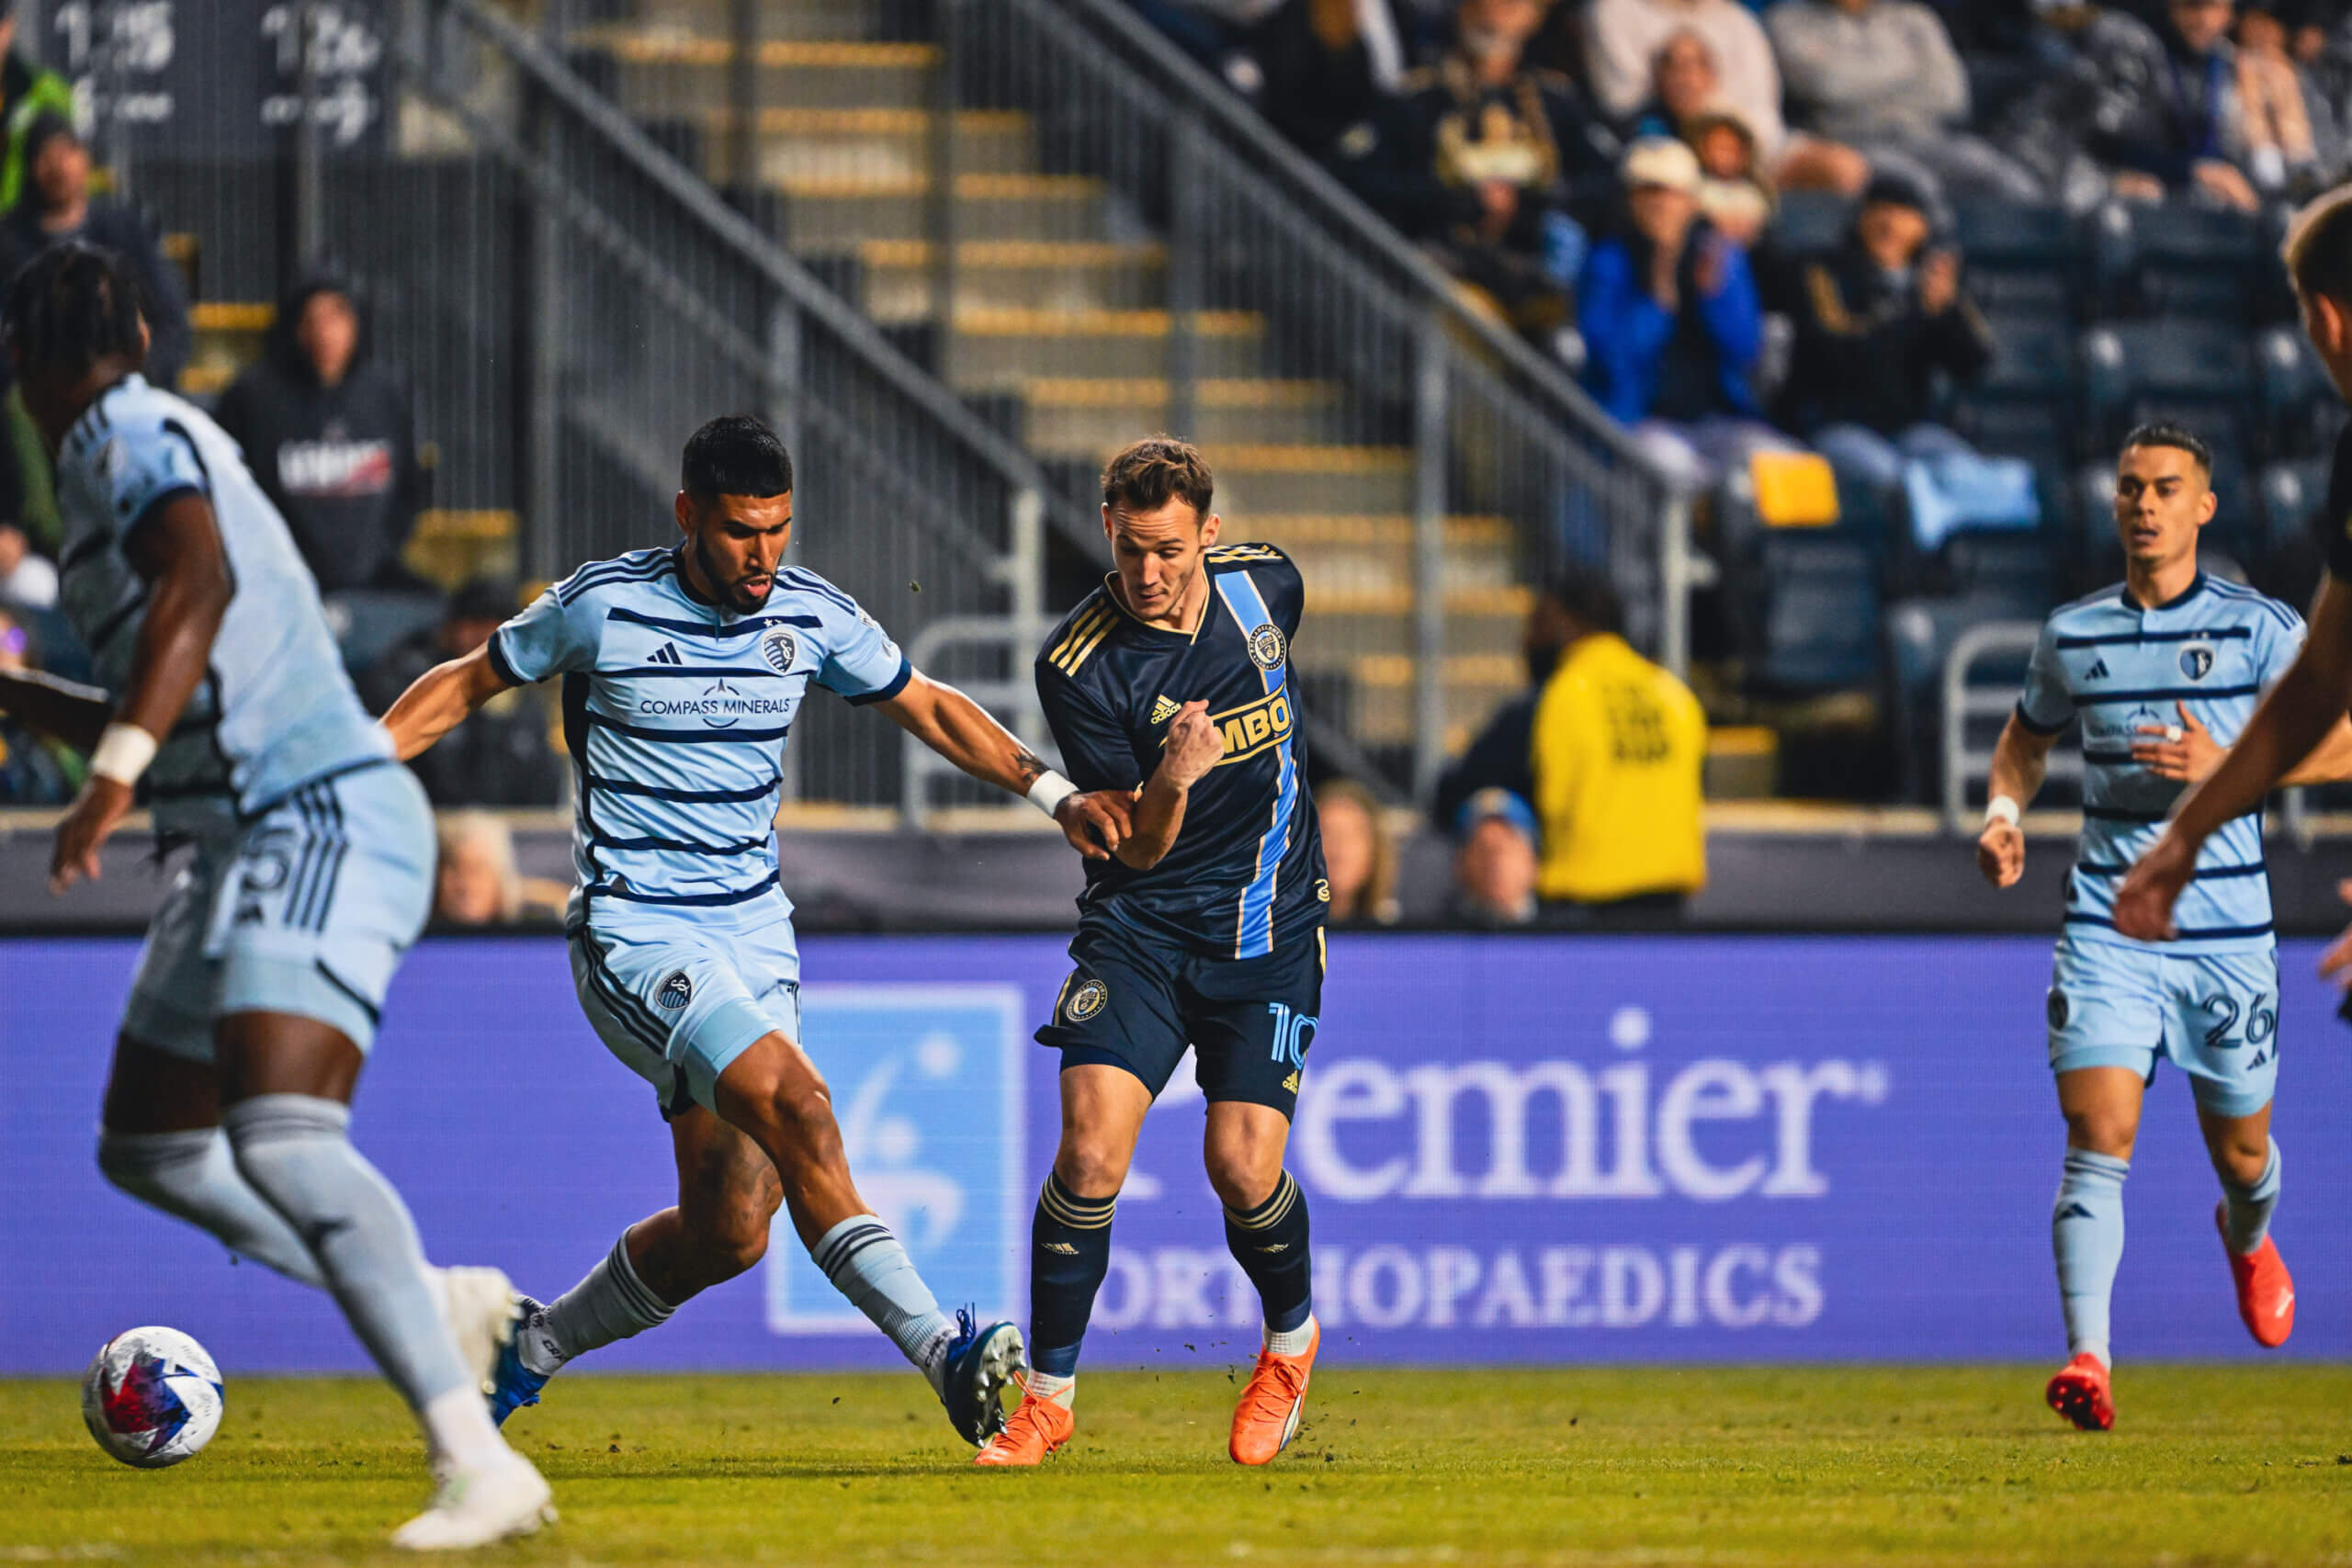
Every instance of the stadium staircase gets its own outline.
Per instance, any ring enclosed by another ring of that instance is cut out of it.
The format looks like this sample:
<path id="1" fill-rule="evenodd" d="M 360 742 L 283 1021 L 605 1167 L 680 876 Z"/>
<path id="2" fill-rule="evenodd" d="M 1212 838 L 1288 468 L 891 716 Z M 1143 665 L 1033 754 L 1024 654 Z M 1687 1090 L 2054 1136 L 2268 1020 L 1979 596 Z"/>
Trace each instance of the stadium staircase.
<path id="1" fill-rule="evenodd" d="M 1039 458 L 1076 505 L 1091 506 L 1094 472 L 1107 454 L 1138 434 L 1181 426 L 1211 457 L 1229 537 L 1272 540 L 1295 556 L 1311 588 L 1296 662 L 1313 709 L 1341 725 L 1395 783 L 1410 776 L 1418 720 L 1416 672 L 1417 490 L 1408 418 L 1366 416 L 1366 405 L 1409 392 L 1328 362 L 1303 375 L 1282 297 L 1234 304 L 1210 291 L 1189 311 L 1176 306 L 1167 214 L 1071 148 L 1107 128 L 1057 112 L 1051 127 L 1024 101 L 1042 96 L 970 47 L 955 75 L 953 267 L 937 266 L 940 24 L 950 6 L 912 8 L 889 0 L 765 0 L 758 8 L 755 134 L 744 139 L 730 109 L 739 62 L 727 0 L 620 0 L 606 18 L 573 28 L 564 40 L 570 63 L 661 143 L 747 206 L 792 253 Z M 1518 651 L 1532 556 L 1522 520 L 1458 504 L 1449 494 L 1442 528 L 1443 750 L 1454 752 L 1525 677 Z M 757 196 L 744 203 L 736 165 L 749 141 Z M 935 296 L 943 271 L 954 278 L 943 343 Z M 967 30 L 994 32 L 1001 18 L 974 14 Z M 1191 396 L 1180 410 L 1174 386 L 1189 362 Z M 1085 581 L 1064 576 L 1062 599 Z"/>

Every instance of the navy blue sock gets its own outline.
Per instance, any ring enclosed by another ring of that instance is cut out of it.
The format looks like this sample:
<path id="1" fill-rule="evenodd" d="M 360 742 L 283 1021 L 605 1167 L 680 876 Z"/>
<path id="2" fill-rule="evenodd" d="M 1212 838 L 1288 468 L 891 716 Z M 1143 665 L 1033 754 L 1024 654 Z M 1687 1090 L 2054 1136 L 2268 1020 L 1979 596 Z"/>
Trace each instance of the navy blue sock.
<path id="1" fill-rule="evenodd" d="M 1117 1195 L 1093 1200 L 1075 1195 L 1050 1171 L 1041 1190 L 1033 1221 L 1032 1262 L 1032 1321 L 1028 1349 L 1034 1369 L 1055 1379 L 1074 1376 L 1091 1308 L 1108 1270 L 1111 1228 Z"/>
<path id="2" fill-rule="evenodd" d="M 1270 1334 L 1288 1333 L 1301 1327 L 1311 1314 L 1311 1268 L 1307 1203 L 1291 1173 L 1284 1169 L 1271 1196 L 1248 1213 L 1225 1209 L 1225 1228 L 1228 1247 L 1261 1295 L 1266 1328 Z"/>

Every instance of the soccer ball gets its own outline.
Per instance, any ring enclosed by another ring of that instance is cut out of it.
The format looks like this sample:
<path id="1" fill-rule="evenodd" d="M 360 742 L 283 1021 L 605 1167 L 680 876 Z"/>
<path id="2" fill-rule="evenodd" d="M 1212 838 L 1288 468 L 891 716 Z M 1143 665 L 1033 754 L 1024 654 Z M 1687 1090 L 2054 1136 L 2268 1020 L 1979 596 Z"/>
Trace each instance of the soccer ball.
<path id="1" fill-rule="evenodd" d="M 149 1470 L 168 1467 L 193 1457 L 204 1448 L 218 1429 L 224 1404 L 222 1383 L 217 1366 L 202 1347 L 189 1336 L 169 1327 L 147 1326 L 128 1330 L 107 1342 L 93 1359 L 83 1380 L 83 1415 L 92 1437 L 108 1455 L 128 1465 Z"/>

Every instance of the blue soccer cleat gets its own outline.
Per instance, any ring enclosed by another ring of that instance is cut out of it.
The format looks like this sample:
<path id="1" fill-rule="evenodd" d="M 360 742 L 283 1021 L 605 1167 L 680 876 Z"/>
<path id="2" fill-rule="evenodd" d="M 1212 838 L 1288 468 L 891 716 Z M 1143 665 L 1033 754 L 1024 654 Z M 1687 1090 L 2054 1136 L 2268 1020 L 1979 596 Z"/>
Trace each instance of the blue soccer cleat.
<path id="1" fill-rule="evenodd" d="M 529 1297 L 517 1295 L 521 1320 L 501 1347 L 485 1391 L 493 1424 L 501 1427 L 518 1407 L 539 1404 L 539 1395 L 551 1374 L 535 1373 L 523 1361 L 520 1355 L 522 1337 L 547 1311 L 544 1304 Z"/>
<path id="2" fill-rule="evenodd" d="M 948 1345 L 942 1370 L 941 1396 L 954 1427 L 964 1439 L 977 1447 L 1003 1429 L 1007 1418 L 1002 1398 L 1009 1390 L 1018 1396 L 1016 1379 L 1027 1371 L 1025 1346 L 1018 1327 L 1004 1321 L 979 1329 L 972 1308 L 958 1309 L 956 1333 Z"/>

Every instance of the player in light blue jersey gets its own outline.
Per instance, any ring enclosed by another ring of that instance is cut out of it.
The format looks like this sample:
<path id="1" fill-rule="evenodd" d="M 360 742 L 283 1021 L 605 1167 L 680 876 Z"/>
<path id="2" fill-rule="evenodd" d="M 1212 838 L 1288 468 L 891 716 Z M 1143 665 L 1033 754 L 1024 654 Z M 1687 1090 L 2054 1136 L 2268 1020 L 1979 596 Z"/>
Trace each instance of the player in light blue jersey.
<path id="1" fill-rule="evenodd" d="M 2057 735 L 2079 722 L 2085 772 L 2083 825 L 2048 1001 L 2049 1055 L 2069 1134 L 2052 1231 L 2072 1359 L 2045 1391 L 2052 1407 L 2086 1430 L 2112 1427 L 2109 1299 L 2123 1246 L 2122 1194 L 2146 1089 L 2163 1058 L 2188 1074 L 2205 1140 L 2224 1194 L 2216 1214 L 2246 1326 L 2261 1345 L 2283 1344 L 2293 1325 L 2292 1284 L 2267 1230 L 2279 1190 L 2279 1155 L 2268 1133 L 2278 1053 L 2277 964 L 2259 808 L 2227 824 L 2205 844 L 2180 907 L 2177 942 L 2140 942 L 2115 930 L 2114 893 L 2137 855 L 2154 840 L 2186 784 L 2209 774 L 2302 644 L 2303 622 L 2286 605 L 2199 570 L 2198 533 L 2216 510 L 2210 454 L 2193 433 L 2170 424 L 2132 431 L 2119 457 L 2114 504 L 2127 581 L 2054 612 L 2042 627 L 2019 702 L 1996 747 L 1978 863 L 1995 886 L 2014 886 L 2024 870 L 2020 813 L 2039 787 Z M 2352 775 L 2352 725 L 2343 723 L 2290 783 Z"/>
<path id="2" fill-rule="evenodd" d="M 800 967 L 773 838 L 786 740 L 811 682 L 881 712 L 968 773 L 1039 803 L 1084 854 L 1103 858 L 1130 825 L 1126 796 L 1079 794 L 967 696 L 915 672 L 895 643 L 853 600 L 815 573 L 780 564 L 793 525 L 791 461 L 773 432 L 755 419 L 735 415 L 708 423 L 687 442 L 674 510 L 683 542 L 582 567 L 503 627 L 481 650 L 426 672 L 385 719 L 403 757 L 416 755 L 492 694 L 560 675 L 565 729 L 576 775 L 575 858 L 581 880 L 568 919 L 576 990 L 590 1021 L 611 1052 L 654 1086 L 681 1174 L 676 1205 L 631 1226 L 581 1283 L 545 1308 L 534 1303 L 501 1368 L 492 1404 L 502 1421 L 571 1358 L 665 1322 L 682 1303 L 757 1263 L 780 1203 L 820 1269 L 928 1377 L 960 1435 L 977 1445 L 1002 1426 L 1001 1396 L 1025 1362 L 1017 1328 L 948 1320 L 894 1235 L 855 1190 L 824 1081 L 800 1048 Z"/>
<path id="3" fill-rule="evenodd" d="M 293 1279 L 331 1290 L 361 1340 L 421 1418 L 441 1484 L 433 1506 L 393 1536 L 404 1549 L 467 1548 L 534 1529 L 551 1514 L 546 1483 L 494 1430 L 478 1392 L 513 1333 L 517 1300 L 497 1270 L 431 1269 L 401 1199 L 347 1141 L 348 1107 L 396 964 L 424 922 L 433 872 L 434 837 L 424 796 L 345 678 L 311 578 L 234 444 L 199 411 L 141 378 L 146 342 L 133 275 L 106 252 L 71 243 L 48 250 L 17 276 L 6 296 L 5 332 L 27 408 L 56 458 L 63 608 L 93 654 L 101 692 L 19 678 L 0 682 L 0 705 L 91 754 L 89 781 L 57 829 L 51 890 L 97 874 L 99 848 L 142 795 L 163 837 L 192 840 L 196 852 L 154 918 L 125 1010 L 105 1104 L 98 1164 L 115 1185 Z"/>

